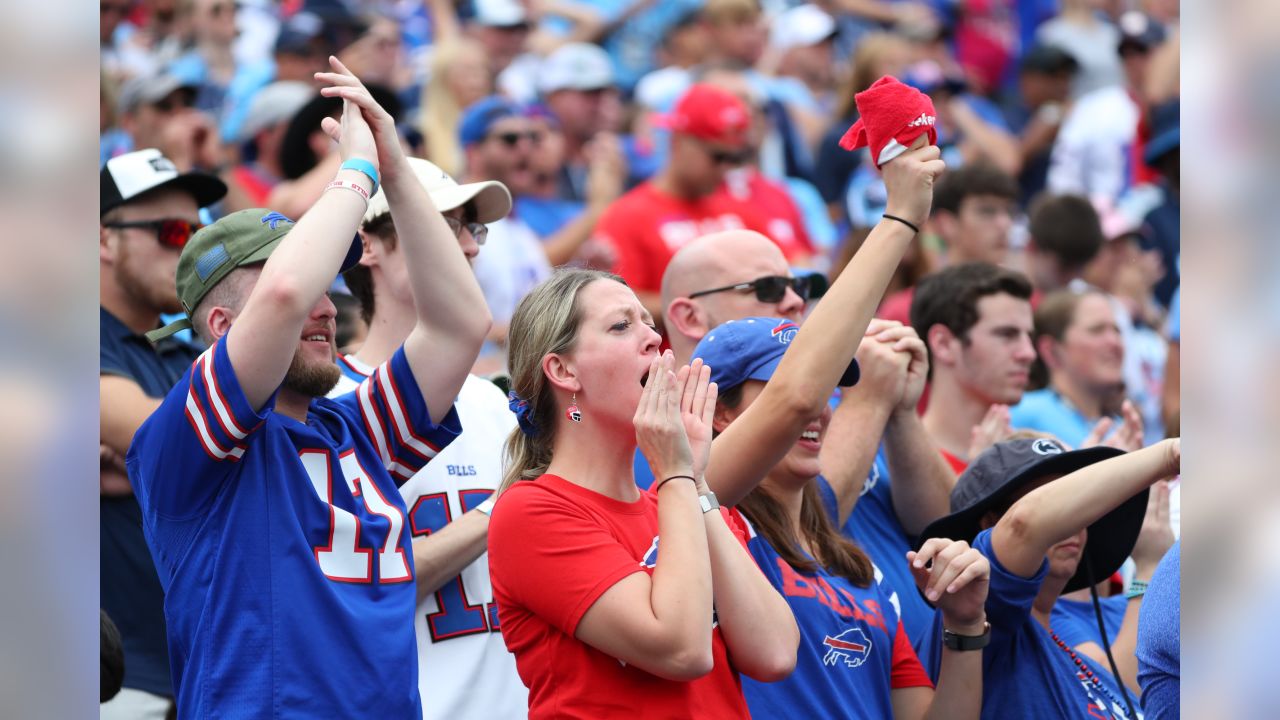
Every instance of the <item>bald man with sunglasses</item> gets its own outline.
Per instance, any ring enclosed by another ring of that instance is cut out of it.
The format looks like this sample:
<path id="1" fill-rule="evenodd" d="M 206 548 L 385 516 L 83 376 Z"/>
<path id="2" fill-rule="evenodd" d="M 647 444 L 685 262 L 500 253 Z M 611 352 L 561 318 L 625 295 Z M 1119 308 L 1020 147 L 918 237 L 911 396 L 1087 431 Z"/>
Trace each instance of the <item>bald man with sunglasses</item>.
<path id="1" fill-rule="evenodd" d="M 102 707 L 101 718 L 164 718 L 173 702 L 161 585 L 141 528 L 141 511 L 124 470 L 123 460 L 136 430 L 197 357 L 200 349 L 171 337 L 153 347 L 142 334 L 160 326 L 160 314 L 181 311 L 174 279 L 179 254 L 199 225 L 199 208 L 221 200 L 228 188 L 217 178 L 199 173 L 180 174 L 174 164 L 158 150 L 148 149 L 122 155 L 108 161 L 101 171 L 100 276 L 100 412 L 101 438 L 100 499 L 101 605 L 120 630 L 125 656 L 125 674 L 122 692 Z"/>

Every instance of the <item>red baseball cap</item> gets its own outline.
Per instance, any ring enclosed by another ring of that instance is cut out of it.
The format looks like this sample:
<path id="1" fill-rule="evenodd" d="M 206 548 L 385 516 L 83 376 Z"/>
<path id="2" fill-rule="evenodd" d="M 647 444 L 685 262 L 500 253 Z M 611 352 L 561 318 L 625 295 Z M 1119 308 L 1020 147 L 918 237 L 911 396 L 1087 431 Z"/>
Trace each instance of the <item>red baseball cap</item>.
<path id="1" fill-rule="evenodd" d="M 748 108 L 738 97 L 724 89 L 707 84 L 695 84 L 689 88 L 677 102 L 671 112 L 658 118 L 657 124 L 675 133 L 686 134 L 707 141 L 737 147 L 745 145 L 751 120 Z"/>

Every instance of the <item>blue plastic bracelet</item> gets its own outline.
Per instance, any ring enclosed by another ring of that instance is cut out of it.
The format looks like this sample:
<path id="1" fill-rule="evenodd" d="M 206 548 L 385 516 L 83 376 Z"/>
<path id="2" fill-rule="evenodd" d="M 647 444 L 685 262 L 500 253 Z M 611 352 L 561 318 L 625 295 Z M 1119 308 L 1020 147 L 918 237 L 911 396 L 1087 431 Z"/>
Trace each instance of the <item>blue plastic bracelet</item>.
<path id="1" fill-rule="evenodd" d="M 377 169 L 372 163 L 366 160 L 357 158 L 352 158 L 343 162 L 339 169 L 351 169 L 362 173 L 369 177 L 373 184 L 373 187 L 370 193 L 372 195 L 377 192 L 379 185 L 379 178 Z"/>

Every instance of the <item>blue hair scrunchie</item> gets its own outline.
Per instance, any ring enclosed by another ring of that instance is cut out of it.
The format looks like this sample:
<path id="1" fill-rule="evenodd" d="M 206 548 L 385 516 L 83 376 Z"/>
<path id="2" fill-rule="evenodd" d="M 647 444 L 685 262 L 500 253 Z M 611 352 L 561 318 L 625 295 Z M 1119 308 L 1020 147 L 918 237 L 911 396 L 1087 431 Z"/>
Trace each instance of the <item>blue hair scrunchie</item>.
<path id="1" fill-rule="evenodd" d="M 509 409 L 516 415 L 519 427 L 526 436 L 533 436 L 536 432 L 536 428 L 530 415 L 530 410 L 529 403 L 523 399 L 513 390 L 508 393 L 509 403 Z"/>

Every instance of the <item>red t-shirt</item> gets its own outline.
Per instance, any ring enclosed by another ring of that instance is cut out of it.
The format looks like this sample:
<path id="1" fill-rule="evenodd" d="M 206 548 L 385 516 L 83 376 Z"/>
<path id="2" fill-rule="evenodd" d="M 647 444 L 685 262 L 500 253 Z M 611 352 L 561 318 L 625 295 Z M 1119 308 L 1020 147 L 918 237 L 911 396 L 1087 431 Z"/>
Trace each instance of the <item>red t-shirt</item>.
<path id="1" fill-rule="evenodd" d="M 807 262 L 814 253 L 814 248 L 806 229 L 800 211 L 784 186 L 769 179 L 754 169 L 746 168 L 742 174 L 732 173 L 726 177 L 726 181 L 717 192 L 726 194 L 731 199 L 747 205 L 749 209 L 759 215 L 767 228 L 764 234 L 776 243 L 790 263 Z"/>
<path id="2" fill-rule="evenodd" d="M 660 292 L 663 273 L 675 252 L 696 238 L 715 232 L 739 229 L 750 229 L 768 235 L 768 227 L 759 214 L 722 191 L 694 200 L 676 198 L 660 191 L 649 181 L 638 186 L 614 202 L 602 215 L 596 226 L 595 239 L 612 247 L 618 255 L 613 272 L 624 278 L 634 291 Z"/>
<path id="3" fill-rule="evenodd" d="M 897 321 L 905 325 L 911 325 L 910 316 L 910 310 L 914 295 L 914 287 L 909 287 L 889 295 L 883 300 L 877 311 L 875 317 L 883 319 Z M 923 334 L 928 329 L 921 329 L 917 328 L 917 332 Z"/>
<path id="4" fill-rule="evenodd" d="M 574 638 L 577 625 L 594 602 L 613 585 L 634 572 L 653 572 L 658 546 L 658 500 L 650 491 L 633 504 L 615 500 L 552 475 L 516 483 L 503 494 L 492 515 L 488 540 L 490 575 L 505 643 L 515 656 L 519 676 L 529 689 L 529 719 L 626 717 L 630 720 L 682 717 L 749 718 L 737 671 L 732 666 L 718 626 L 712 632 L 714 668 L 708 675 L 691 682 L 670 681 L 628 665 Z M 730 520 L 730 526 L 745 545 L 745 528 Z"/>

